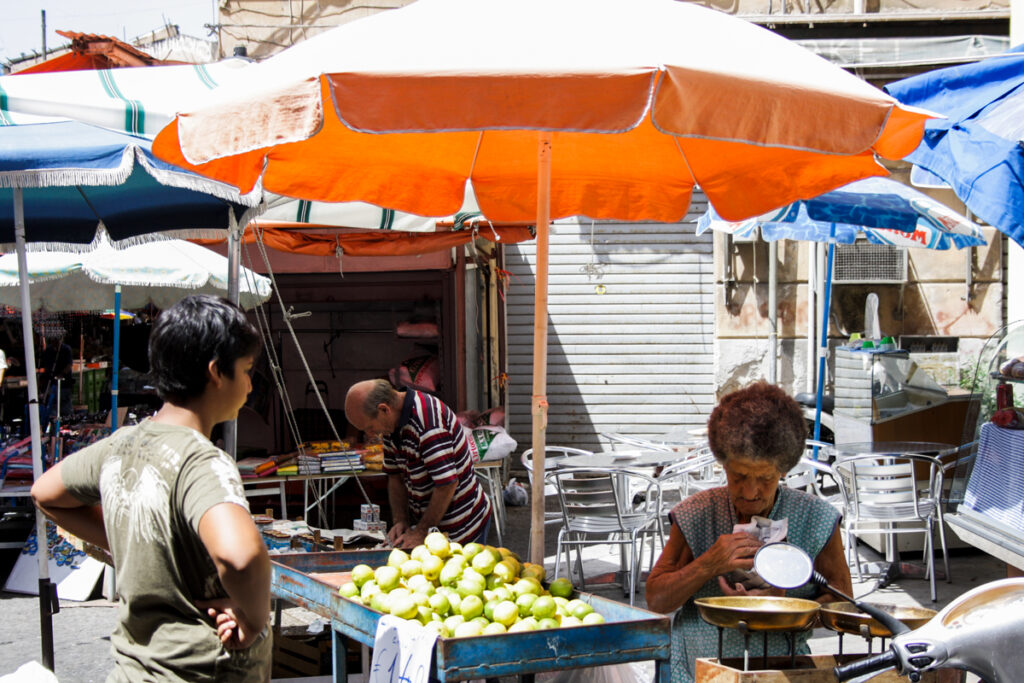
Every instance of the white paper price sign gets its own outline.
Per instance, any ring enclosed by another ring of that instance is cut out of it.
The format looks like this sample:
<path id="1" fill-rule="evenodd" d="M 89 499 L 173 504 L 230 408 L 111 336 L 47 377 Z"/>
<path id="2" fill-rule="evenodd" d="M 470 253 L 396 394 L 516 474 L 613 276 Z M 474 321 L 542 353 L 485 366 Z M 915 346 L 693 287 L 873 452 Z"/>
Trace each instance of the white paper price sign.
<path id="1" fill-rule="evenodd" d="M 370 683 L 427 683 L 430 677 L 432 656 L 438 633 L 424 628 L 419 624 L 388 615 L 384 615 L 378 622 L 370 671 Z"/>

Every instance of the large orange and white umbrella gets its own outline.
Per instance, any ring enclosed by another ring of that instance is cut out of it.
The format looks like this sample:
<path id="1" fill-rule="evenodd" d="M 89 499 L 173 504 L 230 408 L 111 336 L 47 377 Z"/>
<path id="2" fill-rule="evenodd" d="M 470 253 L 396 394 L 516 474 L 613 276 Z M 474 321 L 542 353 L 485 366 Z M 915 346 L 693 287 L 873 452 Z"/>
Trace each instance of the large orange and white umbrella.
<path id="1" fill-rule="evenodd" d="M 542 466 L 546 417 L 547 227 L 551 217 L 582 215 L 597 219 L 679 221 L 685 216 L 693 188 L 699 184 L 721 217 L 740 220 L 865 177 L 887 174 L 874 157 L 901 158 L 918 146 L 927 113 L 900 106 L 893 98 L 775 34 L 729 15 L 674 0 L 423 0 L 330 30 L 265 61 L 214 94 L 202 108 L 184 112 L 155 138 L 154 151 L 164 159 L 249 190 L 257 186 L 281 195 L 323 201 L 361 201 L 422 215 L 449 215 L 458 210 L 470 181 L 483 214 L 495 221 L 536 221 L 538 227 L 533 408 L 535 466 Z M 533 524 L 531 559 L 543 558 L 543 523 Z M 536 477 L 533 494 L 534 516 L 543 513 L 543 477 Z"/>

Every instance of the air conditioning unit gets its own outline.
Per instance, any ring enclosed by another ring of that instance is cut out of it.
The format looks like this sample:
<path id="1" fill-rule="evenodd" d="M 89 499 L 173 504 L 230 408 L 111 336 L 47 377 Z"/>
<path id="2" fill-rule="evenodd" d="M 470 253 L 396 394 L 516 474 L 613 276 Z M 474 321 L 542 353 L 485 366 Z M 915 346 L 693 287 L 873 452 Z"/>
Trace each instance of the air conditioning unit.
<path id="1" fill-rule="evenodd" d="M 833 266 L 833 283 L 862 283 L 866 284 L 883 283 L 904 283 L 907 278 L 907 257 L 905 248 L 871 243 L 863 241 L 848 245 L 836 245 Z"/>

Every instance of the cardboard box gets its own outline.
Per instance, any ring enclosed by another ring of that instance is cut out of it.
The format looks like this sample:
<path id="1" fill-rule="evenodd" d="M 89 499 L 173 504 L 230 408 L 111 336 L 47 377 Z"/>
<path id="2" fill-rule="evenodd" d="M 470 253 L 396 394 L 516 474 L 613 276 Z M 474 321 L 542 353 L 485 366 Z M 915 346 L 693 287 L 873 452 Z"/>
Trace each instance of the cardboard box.
<path id="1" fill-rule="evenodd" d="M 839 664 L 861 659 L 869 655 L 852 655 L 840 657 L 829 655 L 796 656 L 796 666 L 791 666 L 789 657 L 768 657 L 767 668 L 762 668 L 762 660 L 759 654 L 754 655 L 759 648 L 754 646 L 751 653 L 748 672 L 742 670 L 743 658 L 718 660 L 711 658 L 696 660 L 696 683 L 834 683 L 833 667 Z M 949 670 L 938 672 L 927 672 L 920 680 L 925 683 L 951 683 L 962 680 L 960 671 Z M 870 679 L 871 683 L 906 683 L 907 679 L 900 676 L 890 669 Z"/>

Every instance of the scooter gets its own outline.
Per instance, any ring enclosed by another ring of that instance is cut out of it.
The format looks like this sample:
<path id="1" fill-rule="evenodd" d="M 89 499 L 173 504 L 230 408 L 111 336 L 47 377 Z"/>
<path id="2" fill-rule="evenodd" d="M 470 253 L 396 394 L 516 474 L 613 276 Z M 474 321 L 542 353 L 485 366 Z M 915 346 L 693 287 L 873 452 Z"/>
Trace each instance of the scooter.
<path id="1" fill-rule="evenodd" d="M 925 672 L 941 669 L 961 669 L 975 674 L 987 683 L 1010 683 L 1021 679 L 1021 654 L 1024 649 L 1024 577 L 994 581 L 969 591 L 952 602 L 922 627 L 912 630 L 891 615 L 870 604 L 858 601 L 828 585 L 824 577 L 813 569 L 813 562 L 803 549 L 785 543 L 774 543 L 762 547 L 755 556 L 754 569 L 766 582 L 779 588 L 790 589 L 812 582 L 824 587 L 830 592 L 852 603 L 887 627 L 893 635 L 888 650 L 879 654 L 833 668 L 837 680 L 863 683 L 884 670 L 892 669 L 916 683 Z"/>
<path id="2" fill-rule="evenodd" d="M 834 396 L 830 394 L 823 394 L 820 421 L 820 433 L 816 440 L 829 443 L 834 443 L 834 420 L 833 416 L 834 402 Z M 816 416 L 816 394 L 801 392 L 795 394 L 794 398 L 800 406 L 805 420 L 808 426 L 808 433 L 813 439 Z"/>

